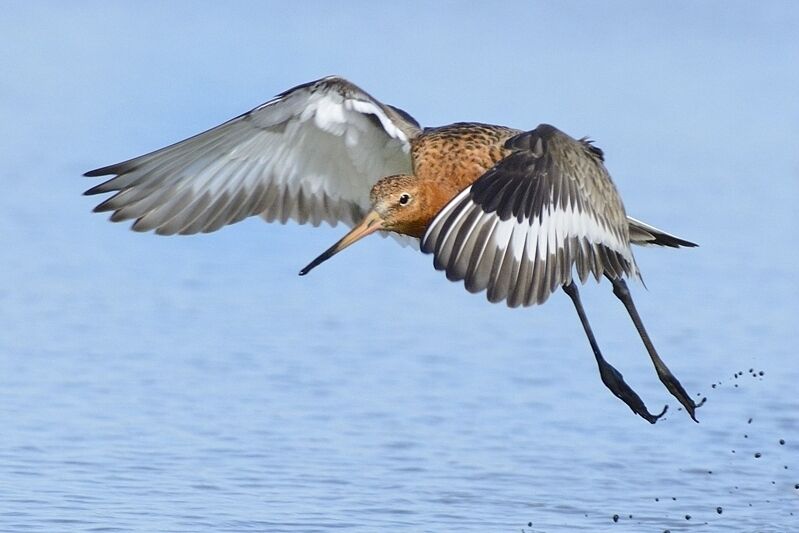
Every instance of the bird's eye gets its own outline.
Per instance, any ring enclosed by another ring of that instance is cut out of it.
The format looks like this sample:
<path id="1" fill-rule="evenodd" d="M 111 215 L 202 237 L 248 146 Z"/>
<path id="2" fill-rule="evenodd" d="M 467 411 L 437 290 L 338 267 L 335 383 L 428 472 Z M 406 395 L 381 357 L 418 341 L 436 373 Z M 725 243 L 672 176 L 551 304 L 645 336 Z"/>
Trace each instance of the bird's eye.
<path id="1" fill-rule="evenodd" d="M 400 197 L 398 202 L 402 205 L 406 205 L 410 201 L 411 197 L 408 193 L 403 193 Z"/>

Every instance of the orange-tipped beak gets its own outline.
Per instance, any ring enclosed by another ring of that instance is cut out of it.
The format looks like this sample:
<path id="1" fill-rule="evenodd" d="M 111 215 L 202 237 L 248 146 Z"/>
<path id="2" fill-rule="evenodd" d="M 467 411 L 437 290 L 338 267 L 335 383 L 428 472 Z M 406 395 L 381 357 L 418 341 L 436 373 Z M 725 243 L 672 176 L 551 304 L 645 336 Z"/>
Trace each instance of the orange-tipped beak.
<path id="1" fill-rule="evenodd" d="M 300 271 L 299 275 L 303 276 L 320 264 L 362 238 L 383 228 L 383 219 L 376 211 L 372 210 L 365 216 L 363 220 L 340 240 L 320 255 Z"/>

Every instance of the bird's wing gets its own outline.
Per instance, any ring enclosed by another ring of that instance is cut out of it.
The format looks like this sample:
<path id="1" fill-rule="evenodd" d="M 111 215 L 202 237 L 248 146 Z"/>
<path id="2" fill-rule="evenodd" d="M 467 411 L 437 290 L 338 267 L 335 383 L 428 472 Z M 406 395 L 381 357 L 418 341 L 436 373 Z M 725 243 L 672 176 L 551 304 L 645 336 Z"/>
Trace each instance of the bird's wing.
<path id="1" fill-rule="evenodd" d="M 382 176 L 411 172 L 410 140 L 421 132 L 417 122 L 403 111 L 381 103 L 353 84 L 339 77 L 329 77 L 293 88 L 251 111 L 196 136 L 134 159 L 88 172 L 86 176 L 117 175 L 107 181 L 88 190 L 86 194 L 117 193 L 96 207 L 95 211 L 113 211 L 111 221 L 135 219 L 132 229 L 166 235 L 216 231 L 223 226 L 257 214 L 269 221 L 294 221 L 316 225 L 324 221 L 334 225 L 340 220 L 352 226 L 370 208 L 369 193 L 372 186 Z"/>
<path id="2" fill-rule="evenodd" d="M 583 283 L 592 272 L 598 280 L 603 274 L 614 278 L 639 275 L 629 244 L 629 230 L 622 202 L 604 166 L 601 151 L 585 140 L 576 140 L 551 126 L 543 124 L 533 130 L 511 138 L 504 145 L 513 151 L 447 204 L 432 221 L 421 242 L 422 251 L 434 254 L 435 269 L 445 270 L 448 278 L 453 281 L 464 280 L 467 291 L 478 292 L 488 288 L 487 297 L 492 303 L 504 300 L 510 306 L 542 304 L 558 287 L 571 282 L 573 266 Z"/>

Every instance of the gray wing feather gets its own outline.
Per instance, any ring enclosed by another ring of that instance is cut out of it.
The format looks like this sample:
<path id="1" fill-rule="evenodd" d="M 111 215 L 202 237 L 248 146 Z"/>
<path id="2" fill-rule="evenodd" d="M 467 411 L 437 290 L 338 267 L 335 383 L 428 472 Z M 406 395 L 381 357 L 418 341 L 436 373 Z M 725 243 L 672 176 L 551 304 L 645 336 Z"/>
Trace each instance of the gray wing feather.
<path id="1" fill-rule="evenodd" d="M 493 302 L 505 301 L 511 307 L 543 303 L 558 287 L 571 282 L 574 270 L 583 283 L 592 274 L 598 279 L 604 275 L 614 278 L 639 275 L 630 247 L 629 227 L 622 202 L 604 166 L 601 151 L 586 141 L 573 139 L 550 125 L 541 125 L 534 130 L 509 139 L 505 146 L 513 151 L 446 205 L 430 224 L 421 244 L 422 251 L 434 254 L 434 268 L 445 271 L 449 280 L 463 280 L 469 292 L 487 291 L 487 298 Z"/>
<path id="2" fill-rule="evenodd" d="M 133 229 L 168 235 L 215 231 L 224 226 L 258 214 L 268 221 L 335 224 L 340 221 L 350 225 L 358 221 L 369 207 L 369 192 L 373 184 L 382 176 L 411 172 L 410 140 L 421 132 L 418 124 L 405 112 L 381 103 L 344 78 L 329 77 L 290 89 L 265 104 L 208 131 L 143 156 L 88 172 L 87 176 L 116 175 L 85 192 L 89 195 L 114 192 L 113 196 L 98 205 L 94 211 L 112 211 L 111 221 L 134 220 Z"/>

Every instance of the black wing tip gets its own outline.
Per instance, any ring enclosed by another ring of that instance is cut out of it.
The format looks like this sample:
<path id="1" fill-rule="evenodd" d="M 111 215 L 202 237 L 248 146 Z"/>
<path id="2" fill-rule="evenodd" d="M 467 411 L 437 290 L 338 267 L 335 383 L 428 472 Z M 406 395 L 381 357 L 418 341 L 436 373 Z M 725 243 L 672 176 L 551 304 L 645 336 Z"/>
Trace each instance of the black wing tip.
<path id="1" fill-rule="evenodd" d="M 656 235 L 654 240 L 649 244 L 654 244 L 658 245 L 671 247 L 676 248 L 695 248 L 700 246 L 696 243 L 689 241 L 676 237 L 668 235 Z"/>
<path id="2" fill-rule="evenodd" d="M 93 187 L 83 192 L 83 195 L 87 196 L 91 196 L 105 193 L 106 192 L 111 192 L 105 188 L 105 184 L 100 184 Z"/>
<path id="3" fill-rule="evenodd" d="M 83 174 L 84 177 L 96 177 L 108 175 L 117 173 L 114 170 L 116 166 L 107 166 L 88 171 Z"/>
<path id="4" fill-rule="evenodd" d="M 107 202 L 102 202 L 93 208 L 92 211 L 94 213 L 102 213 L 114 211 L 118 208 L 107 205 Z M 110 220 L 113 222 L 118 222 L 122 220 Z"/>
<path id="5" fill-rule="evenodd" d="M 435 246 L 427 236 L 423 236 L 422 240 L 420 242 L 420 251 L 424 254 L 429 254 L 433 252 L 435 248 Z"/>
<path id="6" fill-rule="evenodd" d="M 114 164 L 85 172 L 82 176 L 91 178 L 95 177 L 110 176 L 108 175 L 118 176 L 131 169 L 125 168 L 125 164 Z M 119 189 L 107 186 L 116 178 L 111 178 L 83 192 L 83 194 L 89 196 L 111 192 Z"/>

